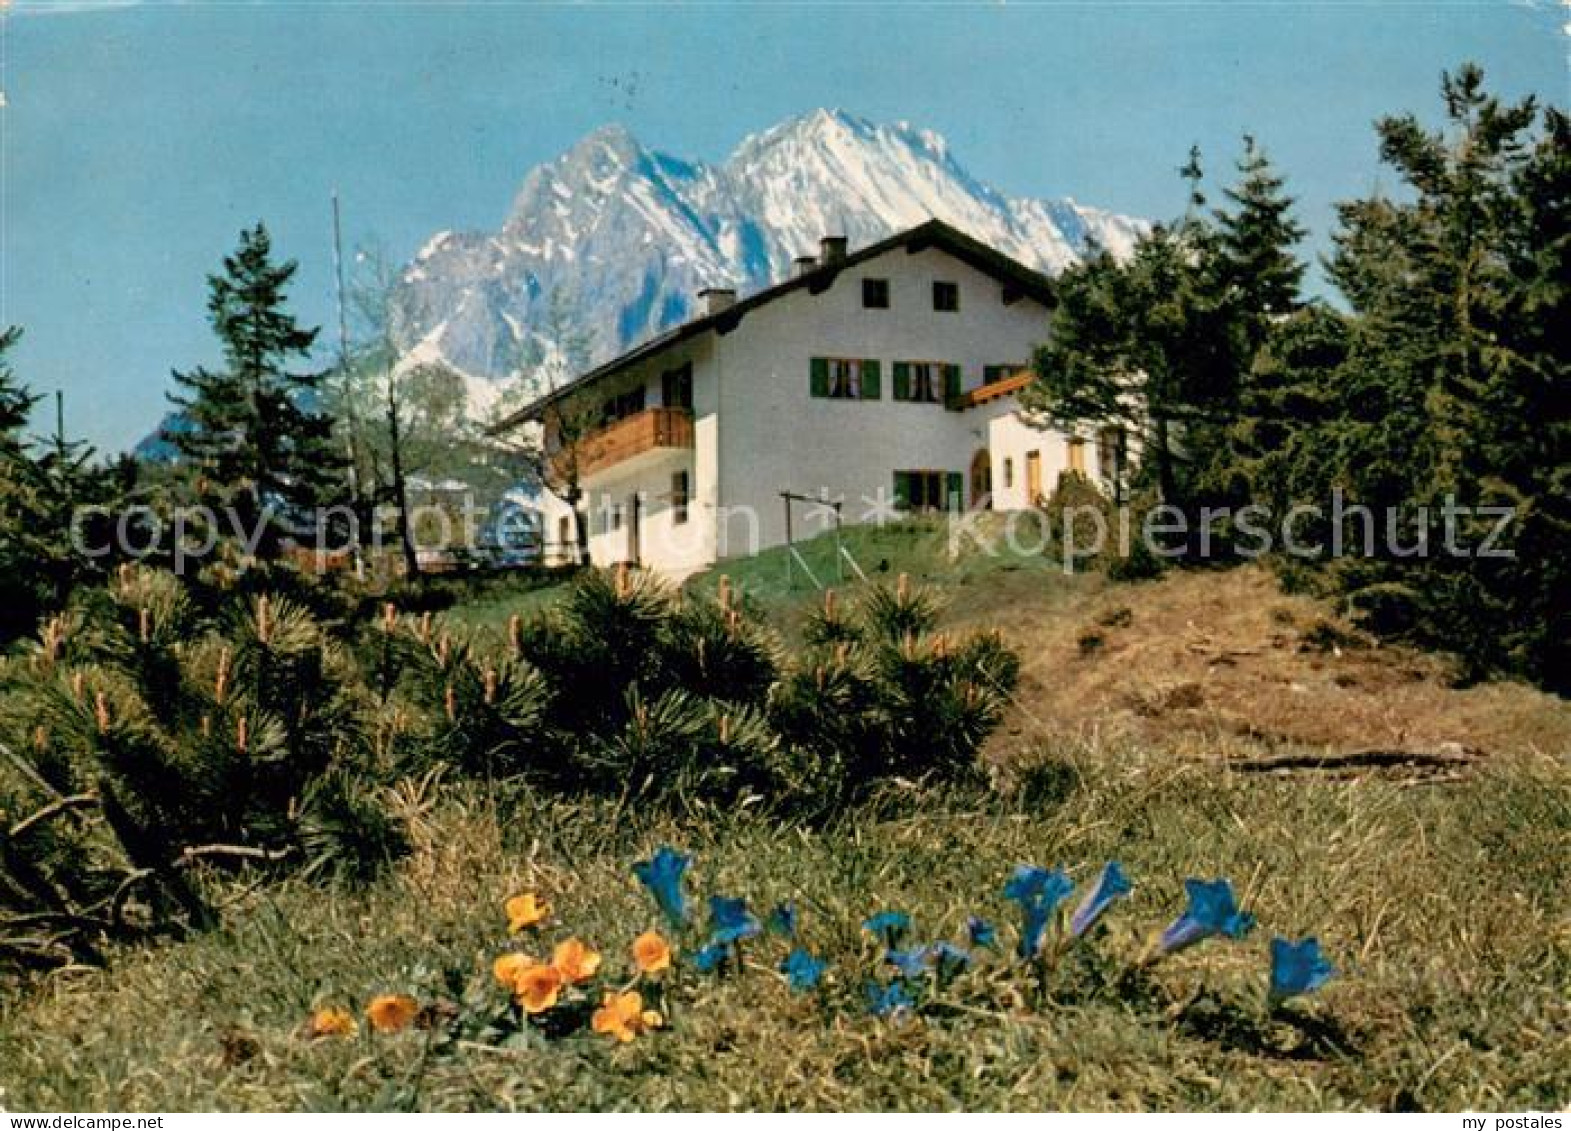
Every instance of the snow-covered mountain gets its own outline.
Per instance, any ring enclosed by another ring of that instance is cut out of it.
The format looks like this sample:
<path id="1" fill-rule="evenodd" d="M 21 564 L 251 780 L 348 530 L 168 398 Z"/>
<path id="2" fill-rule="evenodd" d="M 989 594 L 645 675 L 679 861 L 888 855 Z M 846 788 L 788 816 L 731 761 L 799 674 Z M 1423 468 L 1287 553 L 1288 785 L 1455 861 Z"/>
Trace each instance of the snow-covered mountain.
<path id="1" fill-rule="evenodd" d="M 881 126 L 839 111 L 820 110 L 749 137 L 719 166 L 689 162 L 645 147 L 619 125 L 597 129 L 560 157 L 529 172 L 501 229 L 495 233 L 437 233 L 404 271 L 399 288 L 397 330 L 402 347 L 421 360 L 442 360 L 473 377 L 496 379 L 570 352 L 563 338 L 588 334 L 590 360 L 600 360 L 689 317 L 696 292 L 706 286 L 730 286 L 745 294 L 787 277 L 793 257 L 815 252 L 822 235 L 844 235 L 857 247 L 936 216 L 1036 268 L 1055 274 L 1097 244 L 1121 254 L 1128 251 L 1146 223 L 1065 200 L 1012 199 L 974 177 L 955 160 L 942 136 L 902 123 Z"/>

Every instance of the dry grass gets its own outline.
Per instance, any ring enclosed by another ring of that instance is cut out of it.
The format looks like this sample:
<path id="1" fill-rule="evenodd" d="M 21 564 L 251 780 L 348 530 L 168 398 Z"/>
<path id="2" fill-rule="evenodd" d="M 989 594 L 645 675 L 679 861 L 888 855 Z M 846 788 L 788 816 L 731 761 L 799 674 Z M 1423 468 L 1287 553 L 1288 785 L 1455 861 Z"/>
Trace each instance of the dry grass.
<path id="1" fill-rule="evenodd" d="M 998 740 L 1003 755 L 1064 733 L 1164 743 L 1178 732 L 1216 738 L 1218 750 L 1267 754 L 1275 750 L 1462 752 L 1488 754 L 1571 754 L 1571 704 L 1522 684 L 1502 682 L 1457 688 L 1443 659 L 1377 642 L 1356 632 L 1318 600 L 1283 594 L 1263 566 L 1214 573 L 1178 573 L 1141 585 L 1112 585 L 1085 578 L 1072 601 L 1037 596 L 1038 577 L 990 586 L 968 605 L 957 602 L 958 620 L 999 626 L 1024 659 L 1018 710 Z"/>
<path id="2" fill-rule="evenodd" d="M 1024 660 L 1018 710 L 994 743 L 993 756 L 1004 763 L 1037 745 L 1070 736 L 1164 744 L 1177 735 L 1216 739 L 1206 751 L 1268 755 L 1275 751 L 1461 750 L 1473 754 L 1571 754 L 1571 704 L 1520 683 L 1498 682 L 1458 688 L 1450 664 L 1434 655 L 1382 644 L 1357 632 L 1323 601 L 1283 593 L 1263 564 L 1213 572 L 1176 572 L 1143 584 L 1113 584 L 1094 571 L 1069 574 L 1047 557 L 1008 551 L 997 516 L 976 527 L 995 552 L 982 552 L 970 540 L 952 557 L 946 527 L 937 519 L 846 529 L 844 543 L 876 584 L 902 573 L 940 589 L 949 601 L 949 622 L 958 626 L 993 626 L 1002 631 Z M 722 574 L 768 609 L 788 633 L 821 597 L 796 571 L 796 587 L 787 587 L 784 553 L 776 549 L 747 560 L 722 563 L 689 585 L 712 588 Z M 801 547 L 819 578 L 834 578 L 833 539 L 821 537 Z"/>

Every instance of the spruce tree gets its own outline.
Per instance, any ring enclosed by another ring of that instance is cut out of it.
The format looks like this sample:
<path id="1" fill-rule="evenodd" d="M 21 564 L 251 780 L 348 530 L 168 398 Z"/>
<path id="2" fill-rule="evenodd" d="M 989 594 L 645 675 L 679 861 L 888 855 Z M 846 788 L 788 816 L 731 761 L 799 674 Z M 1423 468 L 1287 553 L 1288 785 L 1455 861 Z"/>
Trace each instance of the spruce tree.
<path id="1" fill-rule="evenodd" d="M 1115 426 L 1128 432 L 1143 455 L 1143 473 L 1162 501 L 1183 506 L 1197 503 L 1217 477 L 1225 430 L 1236 417 L 1242 370 L 1248 362 L 1234 325 L 1248 310 L 1235 285 L 1243 270 L 1228 263 L 1227 230 L 1206 210 L 1198 152 L 1192 151 L 1181 173 L 1188 186 L 1187 212 L 1171 226 L 1157 226 L 1139 240 L 1131 256 L 1123 262 L 1104 252 L 1062 274 L 1057 282 L 1057 303 L 1049 339 L 1035 359 L 1037 379 L 1024 395 L 1025 403 L 1061 425 Z"/>
<path id="2" fill-rule="evenodd" d="M 19 327 L 0 332 L 0 644 L 32 631 L 39 617 L 62 606 L 75 586 L 110 559 L 83 556 L 77 545 L 110 546 L 102 511 L 82 512 L 89 504 L 104 507 L 112 503 L 120 485 L 111 470 L 97 466 L 91 448 L 67 439 L 58 413 L 55 433 L 46 444 L 35 443 L 27 434 L 29 419 L 39 399 L 17 380 L 5 356 L 22 336 Z"/>
<path id="3" fill-rule="evenodd" d="M 1212 503 L 1235 509 L 1259 500 L 1251 495 L 1250 473 L 1257 461 L 1275 459 L 1290 421 L 1284 414 L 1304 409 L 1291 390 L 1296 366 L 1265 350 L 1273 334 L 1286 326 L 1300 308 L 1304 265 L 1293 249 L 1306 233 L 1293 214 L 1294 201 L 1285 191 L 1285 181 L 1254 138 L 1246 134 L 1236 183 L 1223 191 L 1227 204 L 1214 212 L 1215 254 L 1207 266 L 1224 313 L 1216 322 L 1227 331 L 1228 369 L 1236 383 L 1235 419 L 1205 437 L 1206 481 Z M 1313 338 L 1322 335 L 1327 327 L 1312 317 L 1308 331 Z M 1296 339 L 1281 352 L 1292 356 L 1300 349 Z"/>
<path id="4" fill-rule="evenodd" d="M 1241 313 L 1250 321 L 1257 323 L 1287 315 L 1298 307 L 1305 265 L 1291 251 L 1306 233 L 1293 214 L 1294 200 L 1285 193 L 1285 183 L 1253 136 L 1244 136 L 1244 153 L 1238 164 L 1239 182 L 1223 191 L 1231 206 L 1215 212 L 1219 255 L 1218 268 Z"/>
<path id="5" fill-rule="evenodd" d="M 1571 351 L 1567 347 L 1571 180 L 1566 117 L 1553 109 L 1541 117 L 1532 99 L 1509 105 L 1486 93 L 1479 68 L 1467 65 L 1442 81 L 1447 125 L 1430 131 L 1411 115 L 1383 119 L 1377 126 L 1382 158 L 1397 172 L 1406 191 L 1399 200 L 1378 196 L 1343 203 L 1328 272 L 1351 310 L 1336 318 L 1342 341 L 1313 351 L 1298 326 L 1284 326 L 1267 352 L 1292 362 L 1277 390 L 1298 412 L 1277 458 L 1261 462 L 1258 481 L 1281 498 L 1326 504 L 1333 489 L 1373 511 L 1381 528 L 1373 557 L 1353 556 L 1334 563 L 1328 578 L 1372 627 L 1457 652 L 1471 675 L 1510 670 L 1566 690 L 1571 632 L 1564 595 L 1571 580 Z M 1445 516 L 1446 506 L 1510 508 L 1513 516 L 1488 557 L 1478 553 L 1498 522 L 1494 515 Z M 1429 541 L 1422 553 L 1400 553 L 1423 537 Z M 1386 531 L 1392 522 L 1402 535 L 1398 547 Z"/>
<path id="6" fill-rule="evenodd" d="M 222 510 L 227 533 L 254 540 L 258 556 L 275 557 L 286 533 L 303 542 L 315 538 L 322 509 L 338 500 L 342 460 L 332 440 L 331 420 L 319 407 L 322 373 L 296 367 L 307 361 L 318 330 L 302 328 L 286 308 L 286 290 L 298 267 L 294 260 L 275 264 L 267 229 L 261 223 L 242 233 L 237 251 L 224 259 L 222 273 L 209 277 L 209 316 L 223 350 L 223 366 L 173 374 L 183 393 L 170 396 L 186 419 L 187 428 L 165 433 L 177 449 L 187 479 L 199 501 Z"/>
<path id="7" fill-rule="evenodd" d="M 37 519 L 40 503 L 40 478 L 26 438 L 26 428 L 37 398 L 16 379 L 6 356 L 22 336 L 20 328 L 12 326 L 0 332 L 0 641 L 7 641 L 32 628 L 44 601 L 35 565 L 37 550 Z"/>

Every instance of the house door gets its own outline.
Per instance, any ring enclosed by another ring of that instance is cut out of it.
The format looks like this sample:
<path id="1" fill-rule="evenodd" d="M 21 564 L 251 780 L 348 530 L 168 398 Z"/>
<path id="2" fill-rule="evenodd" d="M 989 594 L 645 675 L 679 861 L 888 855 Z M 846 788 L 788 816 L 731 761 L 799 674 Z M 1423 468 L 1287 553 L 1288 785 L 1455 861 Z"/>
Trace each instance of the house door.
<path id="1" fill-rule="evenodd" d="M 1039 449 L 1026 453 L 1026 476 L 1027 502 L 1029 506 L 1038 505 L 1042 498 L 1041 454 Z"/>
<path id="2" fill-rule="evenodd" d="M 985 449 L 980 449 L 973 457 L 970 470 L 970 504 L 973 509 L 989 508 L 991 500 L 991 464 L 989 452 Z"/>

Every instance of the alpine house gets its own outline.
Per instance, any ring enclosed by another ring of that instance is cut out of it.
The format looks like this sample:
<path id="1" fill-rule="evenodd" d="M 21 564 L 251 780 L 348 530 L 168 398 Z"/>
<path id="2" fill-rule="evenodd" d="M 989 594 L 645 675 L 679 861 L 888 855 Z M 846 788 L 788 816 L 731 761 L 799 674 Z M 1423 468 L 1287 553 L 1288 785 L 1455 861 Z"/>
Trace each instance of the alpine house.
<path id="1" fill-rule="evenodd" d="M 825 530 L 837 507 L 844 523 L 875 520 L 899 511 L 974 508 L 1021 509 L 1037 504 L 1065 469 L 1107 483 L 1122 457 L 1116 437 L 1066 435 L 1022 416 L 1017 395 L 1029 379 L 1027 362 L 1047 331 L 1054 296 L 1049 278 L 941 221 L 931 220 L 854 251 L 843 237 L 823 238 L 818 256 L 798 258 L 788 279 L 739 300 L 732 290 L 702 290 L 695 317 L 574 378 L 501 422 L 498 432 L 540 427 L 554 487 L 588 516 L 590 556 L 595 564 L 634 563 L 678 578 L 729 555 L 747 554 Z M 575 534 L 566 506 L 557 509 L 549 539 L 556 554 L 570 552 Z"/>

